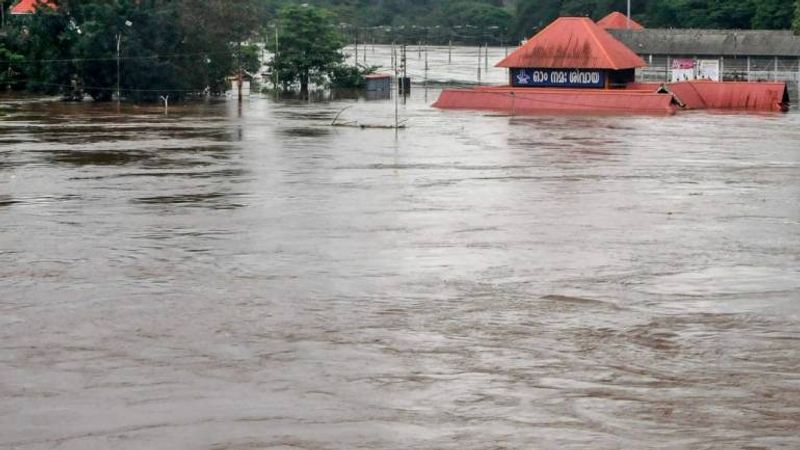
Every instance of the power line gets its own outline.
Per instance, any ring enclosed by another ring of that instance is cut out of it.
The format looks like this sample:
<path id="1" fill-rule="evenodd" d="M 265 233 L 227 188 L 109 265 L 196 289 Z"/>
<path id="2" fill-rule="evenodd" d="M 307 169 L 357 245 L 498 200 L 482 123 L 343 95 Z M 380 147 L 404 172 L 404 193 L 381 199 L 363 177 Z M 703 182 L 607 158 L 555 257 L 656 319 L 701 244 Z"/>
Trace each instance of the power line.
<path id="1" fill-rule="evenodd" d="M 23 64 L 49 63 L 62 62 L 101 62 L 110 61 L 112 62 L 118 59 L 114 56 L 110 57 L 104 58 L 74 58 L 52 59 L 40 59 L 34 60 L 26 59 L 22 61 L 0 60 L 0 63 L 16 65 Z M 182 53 L 146 56 L 136 56 L 120 57 L 120 60 L 141 60 L 160 59 L 186 57 L 199 56 L 227 55 L 231 53 L 227 52 L 200 52 L 198 53 Z"/>
<path id="2" fill-rule="evenodd" d="M 114 86 L 110 87 L 103 87 L 65 84 L 53 83 L 49 83 L 33 81 L 32 84 L 42 86 L 66 88 L 73 89 L 86 90 L 109 91 L 114 92 L 118 89 Z M 152 89 L 124 88 L 124 87 L 120 89 L 124 92 L 148 92 L 152 93 L 175 92 L 201 92 L 205 89 L 178 89 L 174 88 Z M 23 80 L 27 82 L 31 80 Z"/>

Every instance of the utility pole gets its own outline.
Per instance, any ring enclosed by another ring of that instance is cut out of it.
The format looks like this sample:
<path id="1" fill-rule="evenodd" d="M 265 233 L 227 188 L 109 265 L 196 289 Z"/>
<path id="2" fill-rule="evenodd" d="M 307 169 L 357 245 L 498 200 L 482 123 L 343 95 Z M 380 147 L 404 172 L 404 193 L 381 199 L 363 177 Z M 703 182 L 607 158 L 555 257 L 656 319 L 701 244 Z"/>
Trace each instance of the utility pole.
<path id="1" fill-rule="evenodd" d="M 448 43 L 448 64 L 451 64 L 452 62 L 452 38 L 451 38 Z"/>
<path id="2" fill-rule="evenodd" d="M 243 92 L 242 94 L 243 86 L 243 72 L 242 68 L 241 47 L 241 41 L 237 45 L 237 77 L 238 99 L 238 103 L 241 105 L 243 98 Z"/>
<path id="3" fill-rule="evenodd" d="M 275 30 L 275 49 L 273 66 L 273 70 L 274 88 L 276 97 L 278 96 L 279 90 L 279 72 L 278 68 L 279 48 L 279 28 L 276 23 Z"/>
<path id="4" fill-rule="evenodd" d="M 1 26 L 4 30 L 5 26 L 5 0 L 0 0 L 0 12 L 1 22 Z"/>
<path id="5" fill-rule="evenodd" d="M 409 86 L 407 86 L 407 45 L 403 43 L 401 60 L 403 73 L 402 83 L 402 87 L 403 101 L 405 105 L 407 94 L 409 91 Z"/>
<path id="6" fill-rule="evenodd" d="M 357 65 L 359 60 L 359 56 L 358 49 L 359 51 L 358 34 L 358 28 L 355 28 L 354 36 L 355 52 L 355 64 Z"/>
<path id="7" fill-rule="evenodd" d="M 407 78 L 407 47 L 404 43 L 402 50 L 402 58 L 401 63 L 402 61 L 403 74 L 404 82 L 405 84 L 405 78 Z"/>
<path id="8" fill-rule="evenodd" d="M 396 73 L 397 61 L 396 49 L 396 45 L 395 41 L 392 41 L 391 54 L 391 60 L 392 66 Z M 397 75 L 397 73 L 394 74 Z"/>
<path id="9" fill-rule="evenodd" d="M 631 28 L 631 0 L 627 0 L 627 23 L 626 28 L 629 29 Z"/>
<path id="10" fill-rule="evenodd" d="M 477 75 L 478 83 L 480 86 L 481 82 L 481 50 L 482 46 L 478 43 L 478 52 L 477 71 Z"/>
<path id="11" fill-rule="evenodd" d="M 428 79 L 429 66 L 428 59 L 428 52 L 427 43 L 424 50 L 424 83 L 425 101 L 427 102 Z"/>
<path id="12" fill-rule="evenodd" d="M 117 34 L 116 50 L 117 50 L 116 54 L 117 84 L 116 88 L 117 98 L 117 102 L 118 110 L 121 102 L 121 73 L 120 68 L 121 52 L 121 48 L 122 28 Z M 124 23 L 125 26 L 130 27 L 134 24 L 131 21 L 127 20 Z"/>
<path id="13" fill-rule="evenodd" d="M 425 77 L 427 81 L 427 74 L 429 69 L 428 54 L 428 50 L 427 45 L 424 50 L 424 63 Z"/>
<path id="14" fill-rule="evenodd" d="M 116 88 L 117 102 L 118 110 L 120 105 L 121 99 L 121 92 L 120 85 L 121 87 L 120 76 L 120 67 L 121 45 L 121 41 L 122 33 L 118 31 L 117 35 L 116 56 L 116 73 L 117 79 Z"/>

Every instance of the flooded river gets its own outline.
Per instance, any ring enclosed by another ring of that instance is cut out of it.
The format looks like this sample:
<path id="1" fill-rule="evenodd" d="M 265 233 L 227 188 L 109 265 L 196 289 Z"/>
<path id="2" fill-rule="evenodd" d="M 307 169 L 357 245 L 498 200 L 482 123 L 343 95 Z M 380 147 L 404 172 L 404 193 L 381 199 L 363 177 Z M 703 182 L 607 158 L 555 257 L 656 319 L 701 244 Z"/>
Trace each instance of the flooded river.
<path id="1" fill-rule="evenodd" d="M 415 88 L 413 97 L 398 109 L 410 128 L 398 131 L 327 126 L 343 107 L 342 119 L 383 125 L 393 121 L 393 101 L 340 100 L 311 104 L 251 97 L 239 109 L 234 100 L 174 106 L 166 117 L 159 108 L 85 104 L 2 98 L 0 116 L 0 449 L 616 449 L 797 449 L 800 443 L 800 116 L 685 113 L 670 117 L 517 117 L 429 108 L 437 93 Z"/>

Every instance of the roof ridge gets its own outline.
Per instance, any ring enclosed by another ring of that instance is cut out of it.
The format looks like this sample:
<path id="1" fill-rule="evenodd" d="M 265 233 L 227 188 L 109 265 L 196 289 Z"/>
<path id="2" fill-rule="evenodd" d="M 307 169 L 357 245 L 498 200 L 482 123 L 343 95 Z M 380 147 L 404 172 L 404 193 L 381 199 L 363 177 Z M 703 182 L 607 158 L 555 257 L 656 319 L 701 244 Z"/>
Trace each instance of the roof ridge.
<path id="1" fill-rule="evenodd" d="M 588 24 L 590 22 L 598 29 L 597 25 L 588 18 L 582 22 L 586 28 L 589 33 L 595 41 L 602 51 L 605 56 L 607 61 L 614 69 L 618 68 L 615 62 L 610 56 L 607 51 L 604 45 L 600 41 L 595 32 Z"/>

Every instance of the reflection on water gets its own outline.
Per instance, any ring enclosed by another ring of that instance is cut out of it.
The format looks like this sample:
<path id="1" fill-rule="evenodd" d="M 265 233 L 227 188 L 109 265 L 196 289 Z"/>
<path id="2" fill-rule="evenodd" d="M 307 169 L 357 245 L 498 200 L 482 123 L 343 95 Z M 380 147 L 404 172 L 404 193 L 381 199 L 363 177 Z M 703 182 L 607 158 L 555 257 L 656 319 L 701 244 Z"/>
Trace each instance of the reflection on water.
<path id="1" fill-rule="evenodd" d="M 0 206 L 9 206 L 14 204 L 18 202 L 8 195 L 0 195 Z"/>
<path id="2" fill-rule="evenodd" d="M 348 98 L 317 104 L 252 97 L 241 107 L 222 101 L 174 106 L 166 117 L 159 108 L 103 105 L 7 100 L 0 131 L 0 448 L 199 448 L 434 448 L 799 448 L 800 402 L 800 207 L 800 115 L 729 115 L 683 114 L 672 117 L 515 117 L 429 109 L 420 88 L 400 110 L 410 127 L 400 131 L 328 127 L 334 116 L 347 106 L 347 120 L 392 124 L 395 102 Z"/>
<path id="3" fill-rule="evenodd" d="M 281 133 L 288 137 L 316 137 L 325 136 L 331 133 L 330 127 L 321 127 L 302 127 L 281 129 Z"/>
<path id="4" fill-rule="evenodd" d="M 89 152 L 75 151 L 54 151 L 50 153 L 50 163 L 54 164 L 61 163 L 72 164 L 80 166 L 87 165 L 121 165 L 141 162 L 153 156 L 145 152 L 127 151 L 93 151 Z"/>
<path id="5" fill-rule="evenodd" d="M 228 200 L 236 196 L 232 194 L 214 193 L 208 193 L 206 194 L 193 194 L 162 196 L 157 196 L 134 199 L 133 202 L 142 204 L 183 205 L 212 208 L 213 209 L 228 209 L 242 207 L 246 205 L 234 203 Z"/>

